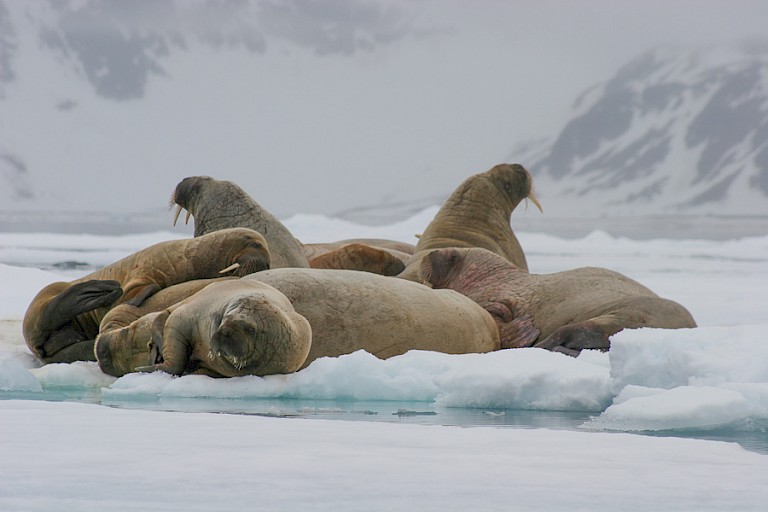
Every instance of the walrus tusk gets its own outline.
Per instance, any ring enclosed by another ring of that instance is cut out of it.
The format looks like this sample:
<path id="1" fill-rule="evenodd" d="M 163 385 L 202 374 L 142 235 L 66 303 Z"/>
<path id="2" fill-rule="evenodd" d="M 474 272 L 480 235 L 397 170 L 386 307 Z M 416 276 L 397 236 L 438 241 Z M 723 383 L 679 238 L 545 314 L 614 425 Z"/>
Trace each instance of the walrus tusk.
<path id="1" fill-rule="evenodd" d="M 175 227 L 179 216 L 182 210 L 182 206 L 178 204 L 174 215 L 173 220 L 172 226 L 174 226 Z"/>
<path id="2" fill-rule="evenodd" d="M 189 211 L 187 211 L 185 219 L 185 225 L 187 225 L 191 216 L 191 212 Z"/>
<path id="3" fill-rule="evenodd" d="M 543 213 L 543 209 L 540 203 L 537 198 L 533 192 L 532 192 L 528 195 L 527 199 L 530 199 L 533 204 L 539 209 L 541 213 Z"/>
<path id="4" fill-rule="evenodd" d="M 223 274 L 231 271 L 236 269 L 240 267 L 240 263 L 236 263 L 238 262 L 234 263 L 228 267 L 219 271 L 220 274 Z"/>

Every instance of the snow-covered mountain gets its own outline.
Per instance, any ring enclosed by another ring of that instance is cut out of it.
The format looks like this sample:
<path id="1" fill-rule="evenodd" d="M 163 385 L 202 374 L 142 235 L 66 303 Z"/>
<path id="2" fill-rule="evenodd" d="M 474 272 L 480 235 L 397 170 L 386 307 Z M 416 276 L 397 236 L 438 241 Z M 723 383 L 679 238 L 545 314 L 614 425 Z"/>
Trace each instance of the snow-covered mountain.
<path id="1" fill-rule="evenodd" d="M 530 142 L 517 148 L 511 158 L 524 161 L 533 169 L 537 185 L 549 213 L 567 216 L 594 215 L 626 215 L 672 213 L 728 215 L 768 215 L 768 44 L 753 43 L 734 48 L 685 49 L 659 48 L 643 54 L 620 69 L 612 79 L 583 93 L 575 102 L 573 115 L 555 138 Z"/>

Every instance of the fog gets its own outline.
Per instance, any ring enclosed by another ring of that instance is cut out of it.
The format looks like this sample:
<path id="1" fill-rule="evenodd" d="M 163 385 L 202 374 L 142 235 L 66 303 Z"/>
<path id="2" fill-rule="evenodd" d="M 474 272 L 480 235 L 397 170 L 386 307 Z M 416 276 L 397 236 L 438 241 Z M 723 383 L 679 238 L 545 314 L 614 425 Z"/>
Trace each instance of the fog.
<path id="1" fill-rule="evenodd" d="M 714 45 L 763 37 L 768 4 L 757 1 L 597 1 L 483 1 L 313 2 L 309 1 L 222 3 L 87 1 L 56 3 L 37 1 L 0 4 L 0 20 L 7 29 L 0 39 L 0 62 L 6 63 L 0 82 L 0 173 L 12 191 L 1 210 L 162 210 L 174 185 L 185 176 L 200 174 L 236 181 L 268 209 L 283 217 L 299 212 L 337 214 L 374 204 L 438 202 L 466 177 L 500 162 L 518 160 L 514 147 L 524 140 L 555 136 L 568 119 L 575 98 L 591 87 L 610 79 L 625 62 L 658 45 Z"/>

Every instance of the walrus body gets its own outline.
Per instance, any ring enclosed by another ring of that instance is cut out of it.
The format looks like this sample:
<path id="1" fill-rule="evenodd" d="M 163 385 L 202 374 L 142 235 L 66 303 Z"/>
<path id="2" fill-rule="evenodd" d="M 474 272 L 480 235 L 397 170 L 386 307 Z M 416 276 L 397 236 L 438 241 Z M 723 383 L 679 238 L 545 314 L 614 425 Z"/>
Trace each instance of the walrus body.
<path id="1" fill-rule="evenodd" d="M 535 205 L 541 208 L 532 191 L 532 178 L 526 169 L 518 164 L 500 164 L 485 172 L 468 177 L 448 198 L 418 240 L 413 257 L 409 260 L 405 271 L 397 277 L 417 281 L 420 262 L 425 255 L 436 249 L 451 247 L 469 248 L 480 247 L 500 255 L 521 269 L 528 271 L 526 257 L 510 225 L 512 211 L 523 199 L 530 198 Z"/>
<path id="2" fill-rule="evenodd" d="M 237 228 L 225 230 L 192 240 L 176 240 L 158 243 L 72 282 L 56 282 L 46 287 L 36 295 L 25 314 L 23 325 L 25 341 L 34 354 L 44 362 L 71 362 L 77 360 L 93 360 L 93 341 L 98 333 L 100 323 L 107 311 L 118 304 L 126 303 L 136 306 L 161 289 L 189 280 L 221 276 L 221 271 L 233 269 L 235 275 L 242 275 L 270 267 L 270 256 L 268 246 L 263 236 L 251 229 Z"/>
<path id="3" fill-rule="evenodd" d="M 662 328 L 688 328 L 697 326 L 691 315 L 681 304 L 661 298 L 641 284 L 619 273 L 601 268 L 586 267 L 550 274 L 537 275 L 522 271 L 498 255 L 483 249 L 467 249 L 449 248 L 433 251 L 422 260 L 420 271 L 421 280 L 435 288 L 453 289 L 472 299 L 492 314 L 499 324 L 502 348 L 534 346 L 576 355 L 582 349 L 609 349 L 611 335 L 625 328 L 653 327 Z"/>
<path id="4" fill-rule="evenodd" d="M 295 267 L 306 268 L 310 266 L 303 252 L 301 244 L 279 220 L 263 208 L 236 184 L 228 181 L 222 181 L 206 176 L 195 176 L 183 179 L 176 187 L 171 199 L 171 204 L 177 204 L 177 217 L 182 208 L 194 217 L 194 233 L 196 237 L 219 230 L 236 227 L 250 228 L 262 234 L 268 242 L 272 257 L 271 268 Z"/>
<path id="5" fill-rule="evenodd" d="M 162 356 L 162 362 L 138 368 L 139 372 L 160 370 L 176 375 L 195 373 L 218 377 L 226 377 L 288 373 L 298 370 L 307 357 L 312 339 L 310 323 L 296 312 L 288 299 L 276 289 L 260 281 L 240 279 L 212 284 L 185 300 L 161 312 L 151 314 L 153 348 Z"/>
<path id="6" fill-rule="evenodd" d="M 104 373 L 118 377 L 134 371 L 138 367 L 152 364 L 156 361 L 150 359 L 148 344 L 151 338 L 151 328 L 160 311 L 170 307 L 190 297 L 210 284 L 227 280 L 233 280 L 238 278 L 231 276 L 221 278 L 203 279 L 189 281 L 165 288 L 150 297 L 139 306 L 120 304 L 109 311 L 102 320 L 95 342 L 94 352 L 97 362 Z"/>
<path id="7" fill-rule="evenodd" d="M 308 319 L 312 329 L 312 345 L 304 366 L 321 357 L 334 357 L 363 349 L 380 358 L 387 358 L 413 350 L 428 350 L 455 354 L 493 351 L 499 348 L 498 329 L 490 315 L 470 299 L 450 290 L 433 290 L 419 283 L 385 277 L 369 273 L 345 270 L 297 269 L 275 269 L 246 276 L 243 280 L 257 280 L 274 286 L 289 298 L 297 312 Z"/>

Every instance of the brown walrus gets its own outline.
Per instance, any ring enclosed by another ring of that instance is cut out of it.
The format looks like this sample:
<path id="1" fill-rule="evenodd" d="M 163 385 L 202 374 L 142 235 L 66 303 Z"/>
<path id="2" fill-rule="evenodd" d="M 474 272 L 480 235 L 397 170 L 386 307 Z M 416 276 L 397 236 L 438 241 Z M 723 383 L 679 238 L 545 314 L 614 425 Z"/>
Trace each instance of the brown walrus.
<path id="1" fill-rule="evenodd" d="M 399 277 L 417 281 L 421 259 L 432 250 L 449 247 L 480 247 L 500 255 L 520 268 L 527 271 L 528 267 L 525 255 L 510 225 L 511 214 L 517 205 L 525 199 L 530 199 L 541 211 L 541 206 L 532 191 L 532 177 L 524 167 L 518 164 L 500 164 L 485 172 L 474 175 L 465 180 L 448 198 L 418 240 L 414 255 L 408 262 L 405 270 Z"/>
<path id="2" fill-rule="evenodd" d="M 52 283 L 38 293 L 28 308 L 23 321 L 23 330 L 25 341 L 34 354 L 44 362 L 71 362 L 77 360 L 94 360 L 93 346 L 102 318 L 113 305 L 125 303 L 137 306 L 160 289 L 189 280 L 216 277 L 228 272 L 240 276 L 269 267 L 270 255 L 266 241 L 262 235 L 250 229 L 233 228 L 190 240 L 177 240 L 162 242 L 128 256 L 95 272 L 74 281 Z"/>
<path id="3" fill-rule="evenodd" d="M 288 299 L 276 289 L 260 281 L 239 279 L 211 284 L 185 300 L 149 317 L 153 321 L 151 354 L 154 349 L 162 356 L 162 361 L 136 370 L 149 372 L 159 370 L 176 375 L 192 373 L 220 377 L 290 373 L 298 370 L 307 357 L 312 340 L 311 328 L 308 320 L 296 312 Z"/>
<path id="4" fill-rule="evenodd" d="M 177 221 L 182 209 L 187 209 L 186 220 L 194 216 L 195 236 L 231 227 L 246 227 L 262 233 L 268 241 L 272 257 L 272 268 L 299 267 L 328 268 L 358 270 L 395 275 L 401 271 L 400 265 L 407 257 L 403 253 L 413 254 L 413 245 L 390 240 L 374 239 L 353 239 L 330 243 L 303 244 L 293 236 L 286 226 L 254 200 L 241 188 L 232 182 L 219 180 L 206 176 L 194 176 L 183 179 L 177 186 L 171 198 L 171 205 L 177 205 L 173 223 Z"/>
<path id="5" fill-rule="evenodd" d="M 103 318 L 95 341 L 94 352 L 97 362 L 104 373 L 118 377 L 134 371 L 136 367 L 149 365 L 156 361 L 150 357 L 148 346 L 151 336 L 151 327 L 159 312 L 193 295 L 210 284 L 221 281 L 238 279 L 232 276 L 217 278 L 192 280 L 165 288 L 150 297 L 139 306 L 133 306 L 125 303 L 112 308 Z"/>
<path id="6" fill-rule="evenodd" d="M 576 355 L 583 349 L 609 349 L 611 335 L 626 328 L 654 327 L 659 328 L 689 328 L 697 326 L 690 313 L 681 305 L 673 301 L 661 298 L 641 284 L 619 273 L 603 268 L 586 267 L 550 274 L 531 274 L 521 270 L 500 256 L 484 249 L 476 248 L 446 248 L 431 252 L 421 262 L 420 279 L 437 289 L 446 288 L 455 290 L 472 299 L 492 314 L 499 325 L 502 348 L 533 346 Z"/>
<path id="7" fill-rule="evenodd" d="M 346 270 L 298 269 L 275 269 L 246 276 L 242 280 L 257 280 L 271 285 L 287 296 L 298 313 L 307 318 L 312 328 L 312 345 L 303 367 L 320 357 L 335 357 L 362 349 L 380 358 L 387 358 L 413 350 L 427 350 L 455 354 L 493 351 L 499 348 L 498 328 L 489 314 L 470 299 L 450 290 L 435 290 L 418 283 L 362 272 Z"/>
<path id="8" fill-rule="evenodd" d="M 379 274 L 385 276 L 398 276 L 405 268 L 405 263 L 412 255 L 392 249 L 387 249 L 376 247 L 362 243 L 349 243 L 311 258 L 309 262 L 311 268 L 324 269 L 342 269 L 364 271 Z"/>
<path id="9" fill-rule="evenodd" d="M 309 263 L 304 255 L 301 244 L 279 220 L 266 210 L 237 185 L 228 181 L 222 181 L 206 176 L 196 176 L 183 179 L 176 187 L 171 198 L 171 205 L 177 205 L 174 221 L 174 226 L 182 209 L 187 209 L 187 221 L 190 215 L 194 217 L 195 237 L 219 230 L 235 227 L 243 227 L 252 229 L 262 234 L 268 242 L 272 257 L 271 268 L 296 267 L 309 267 Z"/>

